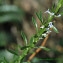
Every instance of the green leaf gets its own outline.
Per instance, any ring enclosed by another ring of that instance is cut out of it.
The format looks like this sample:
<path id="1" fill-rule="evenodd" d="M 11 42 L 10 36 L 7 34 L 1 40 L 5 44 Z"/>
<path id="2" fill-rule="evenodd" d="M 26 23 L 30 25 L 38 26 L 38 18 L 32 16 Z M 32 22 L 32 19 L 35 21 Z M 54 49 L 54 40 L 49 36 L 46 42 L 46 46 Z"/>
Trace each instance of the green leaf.
<path id="1" fill-rule="evenodd" d="M 14 14 L 5 14 L 7 15 L 0 16 L 0 23 L 2 23 L 14 21 L 17 22 L 15 21 L 20 21 L 21 18 L 20 15 Z"/>
<path id="2" fill-rule="evenodd" d="M 21 35 L 23 39 L 24 40 L 26 45 L 27 45 L 27 38 L 23 31 L 21 31 Z"/>
<path id="3" fill-rule="evenodd" d="M 22 50 L 23 50 L 30 47 L 31 46 L 24 46 L 19 48 L 21 49 Z"/>
<path id="4" fill-rule="evenodd" d="M 16 22 L 17 21 L 21 21 L 22 17 L 23 19 L 24 14 L 23 10 L 20 8 L 14 5 L 1 5 L 0 8 L 0 23 L 11 22 L 11 21 Z"/>
<path id="5" fill-rule="evenodd" d="M 32 17 L 32 22 L 34 25 L 37 30 L 38 28 L 38 26 L 36 21 L 34 17 Z"/>
<path id="6" fill-rule="evenodd" d="M 44 32 L 46 29 L 44 28 L 42 29 L 40 29 L 37 34 L 39 36 L 41 36 Z"/>
<path id="7" fill-rule="evenodd" d="M 61 14 L 63 17 L 63 8 L 62 6 L 59 10 L 58 14 Z"/>
<path id="8" fill-rule="evenodd" d="M 21 12 L 21 9 L 14 5 L 4 5 L 0 6 L 0 12 Z"/>
<path id="9" fill-rule="evenodd" d="M 31 37 L 30 42 L 30 46 L 33 47 L 34 47 L 34 44 L 36 44 L 38 40 L 38 36 L 37 35 L 33 35 L 35 36 Z"/>
<path id="10" fill-rule="evenodd" d="M 13 50 L 8 49 L 8 51 L 15 55 L 18 55 L 18 52 Z"/>
<path id="11" fill-rule="evenodd" d="M 34 37 L 31 37 L 30 42 L 30 44 L 33 44 L 34 40 Z"/>
<path id="12" fill-rule="evenodd" d="M 9 63 L 5 57 L 4 56 L 3 62 L 4 60 L 4 63 Z"/>
<path id="13" fill-rule="evenodd" d="M 46 51 L 50 51 L 50 49 L 42 46 L 38 46 L 40 47 L 34 47 L 37 48 L 41 48 Z"/>
<path id="14" fill-rule="evenodd" d="M 36 13 L 37 16 L 41 22 L 42 23 L 43 22 L 42 13 L 41 11 Z"/>
<path id="15" fill-rule="evenodd" d="M 62 6 L 63 2 L 63 0 L 58 0 L 57 6 L 55 12 L 56 14 Z"/>
<path id="16" fill-rule="evenodd" d="M 38 36 L 36 34 L 34 37 L 34 43 L 37 43 L 38 41 Z"/>
<path id="17" fill-rule="evenodd" d="M 45 47 L 39 47 L 46 51 L 50 51 L 50 49 Z"/>
<path id="18" fill-rule="evenodd" d="M 52 26 L 54 27 L 52 29 L 55 31 L 53 32 L 59 33 L 56 27 Z"/>

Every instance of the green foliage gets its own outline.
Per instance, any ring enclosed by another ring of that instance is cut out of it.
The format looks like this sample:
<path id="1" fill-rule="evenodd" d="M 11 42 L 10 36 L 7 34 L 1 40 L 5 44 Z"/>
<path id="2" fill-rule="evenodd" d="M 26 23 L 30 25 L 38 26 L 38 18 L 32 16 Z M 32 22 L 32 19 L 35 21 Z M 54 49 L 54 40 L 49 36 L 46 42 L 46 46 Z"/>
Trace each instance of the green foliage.
<path id="1" fill-rule="evenodd" d="M 40 47 L 34 47 L 36 48 L 40 48 L 46 51 L 50 51 L 50 49 L 42 46 L 38 46 Z"/>
<path id="2" fill-rule="evenodd" d="M 0 5 L 0 24 L 2 25 L 6 23 L 17 23 L 15 24 L 20 23 L 22 22 L 20 22 L 23 16 L 23 10 L 18 7 L 14 5 Z M 14 42 L 11 40 L 12 36 L 9 34 L 11 33 L 5 32 L 5 30 L 2 31 L 0 31 L 0 46 L 6 46 L 10 39 L 10 41 L 10 42 Z M 1 28 L 1 27 L 0 26 L 0 28 Z M 3 28 L 2 27 L 2 29 L 3 29 Z"/>
<path id="3" fill-rule="evenodd" d="M 25 59 L 22 57 L 24 57 L 27 55 L 27 51 L 28 53 L 30 49 L 35 48 L 41 48 L 47 51 L 49 51 L 51 50 L 45 47 L 41 47 L 43 46 L 36 47 L 35 44 L 40 40 L 38 39 L 42 37 L 43 39 L 45 38 L 41 35 L 46 33 L 43 32 L 47 32 L 46 29 L 47 27 L 48 29 L 49 24 L 53 19 L 54 18 L 56 13 L 57 13 L 61 6 L 60 4 L 61 4 L 61 0 L 59 4 L 58 2 L 57 8 L 56 6 L 56 11 L 55 8 L 53 8 L 55 11 L 54 10 L 55 14 L 53 15 L 49 15 L 49 16 L 44 25 L 44 28 L 40 28 L 37 32 L 33 37 L 32 36 L 29 43 L 29 47 L 25 47 L 24 51 L 23 49 L 23 54 L 21 56 L 20 60 L 21 60 Z M 43 20 L 41 11 L 37 13 L 36 14 L 41 23 L 43 24 L 43 21 L 41 20 Z M 37 29 L 38 26 L 37 25 L 36 21 L 34 17 L 32 17 L 32 21 L 36 29 Z M 55 27 L 51 24 L 50 28 L 51 26 L 53 30 L 57 33 L 58 33 L 58 31 L 56 27 Z M 50 14 L 53 14 L 50 12 L 49 10 Z M 49 31 L 50 31 L 50 30 L 49 29 Z M 23 34 L 23 33 L 22 32 L 22 34 Z M 24 40 L 25 40 L 25 39 L 24 38 Z"/>
<path id="4" fill-rule="evenodd" d="M 34 17 L 32 17 L 32 21 L 37 31 L 38 31 L 38 26 L 36 21 Z"/>
<path id="5" fill-rule="evenodd" d="M 63 1 L 63 0 L 58 0 L 57 6 L 55 12 L 56 14 L 58 12 L 62 5 Z"/>
<path id="6" fill-rule="evenodd" d="M 53 27 L 53 30 L 57 33 L 59 33 L 56 27 Z"/>
<path id="7" fill-rule="evenodd" d="M 14 21 L 15 22 L 16 21 L 20 21 L 23 15 L 23 11 L 21 9 L 14 5 L 4 5 L 0 6 L 0 23 L 2 23 Z M 5 10 L 4 11 L 4 9 L 5 9 Z"/>
<path id="8" fill-rule="evenodd" d="M 23 31 L 21 31 L 21 35 L 25 43 L 26 46 L 27 44 L 27 38 Z"/>
<path id="9" fill-rule="evenodd" d="M 37 13 L 36 14 L 38 18 L 41 22 L 42 24 L 43 20 L 42 15 L 42 11 L 41 11 Z"/>
<path id="10" fill-rule="evenodd" d="M 15 50 L 9 50 L 11 49 L 7 50 L 13 54 L 18 56 L 18 49 L 16 47 Z"/>
<path id="11" fill-rule="evenodd" d="M 18 13 L 22 12 L 19 10 L 21 9 L 14 5 L 3 5 L 1 6 L 0 7 L 0 13 L 4 12 L 5 14 L 5 12 L 10 13 L 11 12 Z M 5 10 L 4 11 L 4 9 L 5 9 Z"/>
<path id="12" fill-rule="evenodd" d="M 50 49 L 42 46 L 38 46 L 38 47 L 36 47 L 36 44 L 40 39 L 44 39 L 45 37 L 47 37 L 48 34 L 50 33 L 51 30 L 50 30 L 52 28 L 55 32 L 58 33 L 58 31 L 57 28 L 53 26 L 53 24 L 50 24 L 50 22 L 52 22 L 53 19 L 55 18 L 55 14 L 57 14 L 59 10 L 62 6 L 63 3 L 62 2 L 63 2 L 63 0 L 59 0 L 59 2 L 58 3 L 57 6 L 55 8 L 54 7 L 52 8 L 52 12 L 49 11 L 46 12 L 49 13 L 49 15 L 48 17 L 47 20 L 42 17 L 42 11 L 36 13 L 36 15 L 40 21 L 41 23 L 41 26 L 43 26 L 44 25 L 44 27 L 43 28 L 38 29 L 38 26 L 36 20 L 34 17 L 32 17 L 32 21 L 36 29 L 37 32 L 36 32 L 36 34 L 31 37 L 30 41 L 28 42 L 27 38 L 25 34 L 23 31 L 21 31 L 21 35 L 25 43 L 25 46 L 22 47 L 19 46 L 19 47 L 22 51 L 21 55 L 18 55 L 18 46 L 17 49 L 14 51 L 9 50 L 12 53 L 17 56 L 17 58 L 11 62 L 10 63 L 28 63 L 28 62 L 24 62 L 25 57 L 26 57 L 30 50 L 33 48 L 34 49 L 34 48 L 42 48 L 43 50 L 45 50 L 45 51 L 50 51 Z M 17 20 L 20 21 L 20 17 L 22 16 L 21 14 L 23 13 L 20 10 L 18 7 L 11 5 L 8 6 L 8 5 L 3 5 L 3 6 L 0 6 L 0 23 L 11 22 L 12 21 L 12 22 L 16 22 Z M 3 34 L 3 33 L 0 34 L 0 37 L 1 38 L 0 41 L 1 41 L 0 47 L 1 45 L 6 45 L 7 42 L 4 42 L 3 39 L 5 40 L 7 40 L 7 38 L 5 38 L 6 37 L 6 34 L 5 33 Z M 2 63 L 3 62 L 3 63 L 9 63 L 6 61 L 6 59 L 3 59 L 3 61 L 0 61 Z M 37 58 L 34 60 L 34 63 L 36 61 L 38 62 L 39 60 L 37 61 Z M 54 12 L 54 15 L 52 15 L 53 13 L 52 12 Z M 43 19 L 45 20 L 43 21 Z M 44 23 L 44 21 L 46 22 Z M 2 37 L 4 38 L 2 39 Z M 48 29 L 48 30 L 45 30 Z M 6 9 L 4 10 L 4 9 Z M 15 16 L 13 17 L 13 16 Z M 44 24 L 42 25 L 42 24 Z M 13 21 L 12 20 L 13 20 Z"/>

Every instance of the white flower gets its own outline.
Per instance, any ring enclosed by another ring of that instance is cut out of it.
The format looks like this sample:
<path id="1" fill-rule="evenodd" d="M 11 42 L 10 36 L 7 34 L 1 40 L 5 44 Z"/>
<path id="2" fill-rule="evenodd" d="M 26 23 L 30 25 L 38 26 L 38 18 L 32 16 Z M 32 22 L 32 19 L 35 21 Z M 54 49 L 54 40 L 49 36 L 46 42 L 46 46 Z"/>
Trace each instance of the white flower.
<path id="1" fill-rule="evenodd" d="M 56 16 L 55 14 L 55 17 L 61 17 L 61 14 L 60 14 Z"/>
<path id="2" fill-rule="evenodd" d="M 54 13 L 49 11 L 49 9 L 46 11 L 44 12 L 50 14 L 50 17 L 54 15 Z"/>
<path id="3" fill-rule="evenodd" d="M 45 33 L 43 34 L 41 35 L 45 37 L 48 35 Z"/>
<path id="4" fill-rule="evenodd" d="M 47 28 L 46 27 L 46 31 L 49 31 L 51 29 Z"/>
<path id="5" fill-rule="evenodd" d="M 40 37 L 39 40 L 44 38 Z"/>
<path id="6" fill-rule="evenodd" d="M 49 30 L 49 31 L 46 32 L 47 34 L 51 32 L 53 32 Z"/>
<path id="7" fill-rule="evenodd" d="M 43 29 L 44 27 L 44 25 L 41 25 L 43 26 L 39 27 Z"/>
<path id="8" fill-rule="evenodd" d="M 49 23 L 48 27 L 51 28 L 53 28 L 53 26 L 52 22 L 49 22 Z"/>
<path id="9" fill-rule="evenodd" d="M 49 29 L 51 28 L 46 28 L 46 34 L 51 33 L 49 32 L 53 32 Z"/>
<path id="10" fill-rule="evenodd" d="M 45 13 L 50 13 L 49 8 L 46 12 L 45 10 Z"/>

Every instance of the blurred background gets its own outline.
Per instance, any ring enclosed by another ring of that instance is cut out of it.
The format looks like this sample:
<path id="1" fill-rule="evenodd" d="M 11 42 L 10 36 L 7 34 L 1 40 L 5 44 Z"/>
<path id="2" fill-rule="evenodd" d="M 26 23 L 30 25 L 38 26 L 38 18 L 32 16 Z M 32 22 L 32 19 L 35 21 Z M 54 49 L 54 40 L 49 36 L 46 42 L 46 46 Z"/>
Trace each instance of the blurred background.
<path id="1" fill-rule="evenodd" d="M 42 15 L 45 19 L 46 17 L 47 19 L 48 15 L 44 13 L 45 11 L 51 8 L 53 4 L 57 5 L 57 0 L 0 0 L 0 62 L 4 60 L 3 59 L 7 58 L 5 59 L 8 61 L 12 61 L 16 60 L 17 56 L 16 56 L 10 52 L 14 52 L 16 55 L 18 52 L 18 55 L 22 53 L 22 51 L 18 48 L 17 48 L 18 46 L 17 45 L 23 46 L 25 45 L 24 41 L 21 36 L 21 30 L 23 30 L 27 37 L 28 41 L 30 40 L 31 36 L 33 36 L 36 32 L 36 31 L 32 22 L 32 16 L 34 16 L 37 22 L 38 26 L 38 28 L 39 28 L 41 24 L 39 20 L 35 14 L 35 12 L 37 12 L 41 10 L 42 11 Z M 56 28 L 60 31 L 59 32 L 58 34 L 53 31 L 50 35 L 49 39 L 47 40 L 46 47 L 50 48 L 52 50 L 50 51 L 45 51 L 43 50 L 38 53 L 34 59 L 33 57 L 32 63 L 63 63 L 63 59 L 62 61 L 63 57 L 63 15 L 62 17 L 56 18 L 53 19 L 55 27 L 58 27 Z M 39 43 L 39 45 L 41 41 L 42 42 L 41 40 Z M 62 7 L 61 11 L 63 9 Z M 12 59 L 15 58 L 14 60 Z"/>

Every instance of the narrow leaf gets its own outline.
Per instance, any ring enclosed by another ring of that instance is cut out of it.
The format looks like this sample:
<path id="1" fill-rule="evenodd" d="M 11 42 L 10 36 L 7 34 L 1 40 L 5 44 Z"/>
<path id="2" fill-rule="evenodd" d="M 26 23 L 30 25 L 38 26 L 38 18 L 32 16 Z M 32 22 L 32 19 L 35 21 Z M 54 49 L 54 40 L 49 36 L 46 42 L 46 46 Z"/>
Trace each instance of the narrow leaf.
<path id="1" fill-rule="evenodd" d="M 30 43 L 30 47 L 34 47 L 34 44 L 35 40 L 34 35 L 32 38 L 31 36 Z"/>
<path id="2" fill-rule="evenodd" d="M 4 58 L 3 62 L 4 60 L 4 63 L 9 63 L 5 57 Z"/>
<path id="3" fill-rule="evenodd" d="M 7 15 L 0 16 L 0 23 L 3 23 L 11 21 L 18 21 L 16 20 L 20 21 L 21 17 L 20 19 L 20 15 L 14 14 L 5 14 Z"/>
<path id="4" fill-rule="evenodd" d="M 15 55 L 18 55 L 18 52 L 14 50 L 10 50 L 10 48 L 8 51 Z"/>
<path id="5" fill-rule="evenodd" d="M 53 28 L 54 32 L 59 33 L 56 27 L 53 26 Z"/>
<path id="6" fill-rule="evenodd" d="M 37 30 L 38 28 L 37 23 L 34 17 L 32 17 L 32 22 L 34 25 Z"/>
<path id="7" fill-rule="evenodd" d="M 30 47 L 31 46 L 23 46 L 25 47 L 20 47 L 21 50 L 23 50 Z"/>
<path id="8" fill-rule="evenodd" d="M 46 51 L 50 51 L 50 49 L 42 46 L 38 46 L 40 47 L 34 47 L 36 48 L 40 48 Z"/>
<path id="9" fill-rule="evenodd" d="M 43 21 L 42 16 L 42 12 L 40 11 L 41 12 L 37 12 L 36 14 L 39 19 L 41 22 L 42 24 Z"/>
<path id="10" fill-rule="evenodd" d="M 12 5 L 3 5 L 1 6 L 0 7 L 0 12 L 20 12 L 21 11 L 20 8 L 16 7 L 18 6 Z"/>
<path id="11" fill-rule="evenodd" d="M 27 38 L 23 31 L 21 31 L 21 35 L 23 39 L 24 40 L 26 45 L 27 45 Z"/>

